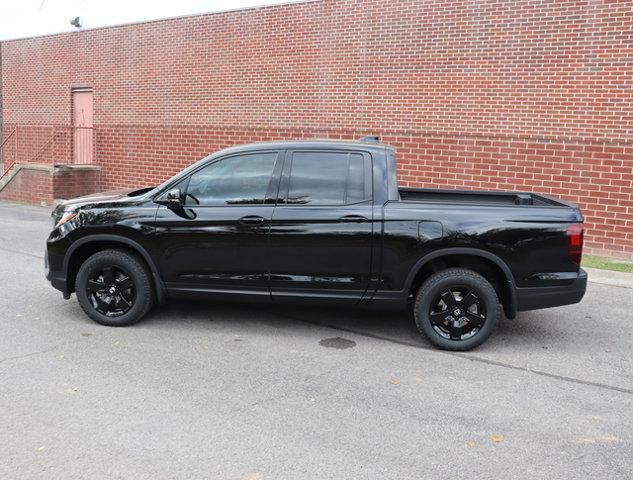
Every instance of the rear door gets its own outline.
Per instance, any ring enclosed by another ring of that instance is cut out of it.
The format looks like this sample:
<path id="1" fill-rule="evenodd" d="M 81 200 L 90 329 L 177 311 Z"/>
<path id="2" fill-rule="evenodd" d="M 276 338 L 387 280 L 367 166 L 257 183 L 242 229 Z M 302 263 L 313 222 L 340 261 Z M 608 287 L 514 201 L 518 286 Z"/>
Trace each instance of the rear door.
<path id="1" fill-rule="evenodd" d="M 269 244 L 271 292 L 274 300 L 280 302 L 296 300 L 303 297 L 326 298 L 352 304 L 360 300 L 368 285 L 371 274 L 373 223 L 374 215 L 372 201 L 372 160 L 369 153 L 361 151 L 319 150 L 298 150 L 287 150 L 278 198 L 271 222 Z"/>

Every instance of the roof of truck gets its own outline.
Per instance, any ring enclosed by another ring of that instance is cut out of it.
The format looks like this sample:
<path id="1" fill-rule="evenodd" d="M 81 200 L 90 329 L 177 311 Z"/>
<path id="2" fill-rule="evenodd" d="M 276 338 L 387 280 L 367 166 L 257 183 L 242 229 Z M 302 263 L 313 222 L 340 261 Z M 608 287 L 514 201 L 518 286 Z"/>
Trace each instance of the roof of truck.
<path id="1" fill-rule="evenodd" d="M 301 148 L 326 148 L 330 149 L 334 148 L 353 149 L 357 149 L 361 147 L 365 149 L 377 149 L 392 148 L 387 145 L 379 142 L 373 141 L 334 140 L 330 139 L 310 139 L 308 140 L 292 140 L 274 141 L 260 142 L 238 145 L 222 150 L 222 154 L 229 153 L 235 153 L 245 151 L 263 149 L 276 149 Z"/>

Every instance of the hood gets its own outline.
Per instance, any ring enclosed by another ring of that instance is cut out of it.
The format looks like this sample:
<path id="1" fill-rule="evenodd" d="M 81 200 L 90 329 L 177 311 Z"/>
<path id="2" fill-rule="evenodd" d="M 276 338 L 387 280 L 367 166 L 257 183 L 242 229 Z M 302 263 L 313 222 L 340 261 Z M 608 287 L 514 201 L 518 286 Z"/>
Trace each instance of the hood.
<path id="1" fill-rule="evenodd" d="M 155 187 L 147 187 L 140 189 L 121 189 L 105 192 L 97 193 L 75 198 L 61 202 L 53 209 L 51 214 L 54 225 L 62 218 L 65 212 L 70 212 L 93 208 L 106 208 L 118 206 L 122 206 L 126 203 L 138 203 L 139 200 L 144 200 L 143 195 L 153 191 Z"/>
<path id="2" fill-rule="evenodd" d="M 120 189 L 104 192 L 96 193 L 63 201 L 60 205 L 66 210 L 87 205 L 93 205 L 114 203 L 119 201 L 141 196 L 149 192 L 155 188 L 153 186 L 140 189 Z"/>

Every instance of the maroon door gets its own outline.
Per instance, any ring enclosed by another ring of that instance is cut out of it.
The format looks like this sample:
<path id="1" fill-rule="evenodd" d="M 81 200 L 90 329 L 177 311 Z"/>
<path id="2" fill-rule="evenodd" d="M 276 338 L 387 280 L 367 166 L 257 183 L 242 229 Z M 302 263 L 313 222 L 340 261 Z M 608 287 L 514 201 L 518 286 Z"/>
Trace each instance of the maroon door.
<path id="1" fill-rule="evenodd" d="M 86 89 L 74 89 L 72 93 L 73 136 L 73 163 L 78 164 L 93 164 L 93 94 L 92 90 Z"/>

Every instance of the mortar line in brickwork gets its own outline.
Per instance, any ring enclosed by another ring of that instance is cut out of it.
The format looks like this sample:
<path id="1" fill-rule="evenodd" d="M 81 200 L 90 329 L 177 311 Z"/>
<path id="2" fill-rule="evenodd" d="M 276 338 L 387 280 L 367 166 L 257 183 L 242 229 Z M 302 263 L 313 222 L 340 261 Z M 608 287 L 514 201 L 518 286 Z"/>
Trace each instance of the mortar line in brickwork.
<path id="1" fill-rule="evenodd" d="M 375 129 L 371 132 L 383 136 L 461 138 L 481 140 L 492 140 L 526 142 L 600 145 L 633 146 L 633 137 L 630 140 L 607 138 L 569 137 L 564 136 L 554 137 L 511 135 L 488 133 L 460 132 L 449 132 L 417 130 Z M 122 129 L 181 130 L 212 130 L 218 132 L 240 133 L 253 131 L 282 133 L 285 131 L 295 133 L 310 133 L 317 132 L 326 134 L 333 133 L 340 135 L 347 135 L 351 138 L 356 138 L 360 131 L 365 131 L 369 127 L 357 127 L 353 129 L 344 127 L 270 127 L 242 125 L 238 126 L 228 126 L 224 124 L 220 127 L 202 124 L 171 125 L 155 124 L 94 124 L 95 130 Z"/>

